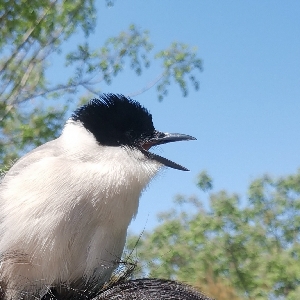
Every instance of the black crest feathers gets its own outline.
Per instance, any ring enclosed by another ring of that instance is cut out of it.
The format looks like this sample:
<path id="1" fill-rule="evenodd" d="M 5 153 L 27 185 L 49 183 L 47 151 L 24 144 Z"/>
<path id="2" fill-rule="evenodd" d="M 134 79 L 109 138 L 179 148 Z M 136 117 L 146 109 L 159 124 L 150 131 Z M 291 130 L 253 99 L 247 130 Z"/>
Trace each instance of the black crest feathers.
<path id="1" fill-rule="evenodd" d="M 152 120 L 152 116 L 147 109 L 142 106 L 136 101 L 119 94 L 102 94 L 99 99 L 93 99 L 75 111 L 71 116 L 71 120 L 81 122 L 86 129 L 91 132 L 99 143 L 106 146 L 118 146 L 122 145 L 133 146 L 137 145 L 141 141 L 150 138 L 154 135 L 155 131 Z"/>

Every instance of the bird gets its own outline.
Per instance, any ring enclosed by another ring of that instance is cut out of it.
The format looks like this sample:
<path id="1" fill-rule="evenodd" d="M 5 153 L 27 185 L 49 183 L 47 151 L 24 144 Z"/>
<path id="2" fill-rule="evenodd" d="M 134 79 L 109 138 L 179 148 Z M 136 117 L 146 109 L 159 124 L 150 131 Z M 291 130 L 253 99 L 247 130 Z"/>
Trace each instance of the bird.
<path id="1" fill-rule="evenodd" d="M 106 93 L 75 110 L 65 124 L 59 137 L 40 146 L 21 157 L 1 179 L 0 188 L 0 292 L 5 300 L 42 299 L 54 287 L 66 287 L 70 290 L 88 291 L 91 295 L 108 281 L 121 259 L 129 224 L 137 214 L 140 195 L 161 168 L 166 167 L 184 171 L 189 169 L 150 151 L 151 147 L 177 141 L 196 140 L 191 135 L 161 132 L 155 129 L 150 112 L 138 102 L 121 94 Z"/>

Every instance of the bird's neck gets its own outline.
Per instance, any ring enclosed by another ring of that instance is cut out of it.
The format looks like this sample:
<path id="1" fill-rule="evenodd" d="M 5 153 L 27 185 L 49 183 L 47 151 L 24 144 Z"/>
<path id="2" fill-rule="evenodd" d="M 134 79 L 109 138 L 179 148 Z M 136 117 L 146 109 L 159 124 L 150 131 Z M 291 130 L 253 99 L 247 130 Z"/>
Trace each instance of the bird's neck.
<path id="1" fill-rule="evenodd" d="M 126 147 L 115 147 L 99 145 L 92 134 L 83 127 L 77 123 L 67 123 L 60 138 L 61 144 L 67 153 L 68 158 L 81 165 L 81 172 L 90 185 L 96 185 L 91 188 L 95 191 L 102 197 L 93 196 L 93 201 L 97 201 L 106 202 L 107 213 L 114 212 L 115 215 L 117 210 L 127 215 L 129 222 L 137 212 L 138 206 L 138 200 L 142 191 L 156 174 L 161 166 L 159 163 L 144 156 L 139 150 Z M 96 208 L 98 203 L 94 203 Z"/>

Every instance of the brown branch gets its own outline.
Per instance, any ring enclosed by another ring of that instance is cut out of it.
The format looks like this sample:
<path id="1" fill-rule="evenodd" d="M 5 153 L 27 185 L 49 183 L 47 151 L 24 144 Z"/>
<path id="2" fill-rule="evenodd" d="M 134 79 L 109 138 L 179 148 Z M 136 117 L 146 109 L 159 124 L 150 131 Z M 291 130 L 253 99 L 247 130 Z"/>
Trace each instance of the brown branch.
<path id="1" fill-rule="evenodd" d="M 13 108 L 13 105 L 7 105 L 6 107 L 6 111 L 4 115 L 0 118 L 0 121 L 1 123 L 10 112 Z"/>

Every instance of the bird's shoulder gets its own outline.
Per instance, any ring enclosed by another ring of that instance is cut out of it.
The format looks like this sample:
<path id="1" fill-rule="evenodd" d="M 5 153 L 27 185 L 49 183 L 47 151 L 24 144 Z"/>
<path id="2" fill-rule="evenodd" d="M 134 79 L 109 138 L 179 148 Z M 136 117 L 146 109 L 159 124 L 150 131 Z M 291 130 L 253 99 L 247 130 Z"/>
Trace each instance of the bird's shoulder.
<path id="1" fill-rule="evenodd" d="M 64 154 L 63 150 L 60 146 L 59 148 L 59 143 L 58 139 L 55 139 L 44 144 L 32 150 L 15 162 L 7 173 L 6 176 L 16 176 L 21 172 L 32 166 L 36 166 L 46 160 L 52 159 L 57 160 L 58 160 L 62 158 Z"/>
<path id="2" fill-rule="evenodd" d="M 51 174 L 56 173 L 55 178 L 59 173 L 61 176 L 68 177 L 71 173 L 73 177 L 88 173 L 98 173 L 102 174 L 105 170 L 103 170 L 102 158 L 99 159 L 98 146 L 96 145 L 95 149 L 90 149 L 90 151 L 85 151 L 87 150 L 84 146 L 78 147 L 67 146 L 65 138 L 64 140 L 61 135 L 59 138 L 48 142 L 32 150 L 16 161 L 5 175 L 3 179 L 4 182 L 13 178 L 20 178 L 21 175 L 23 179 L 27 178 L 36 178 L 37 174 L 40 176 L 52 176 Z"/>

